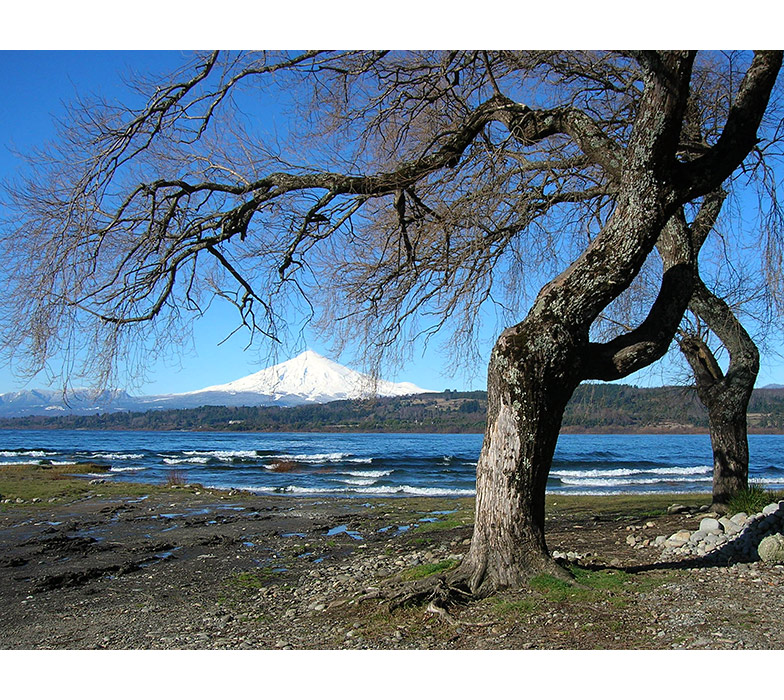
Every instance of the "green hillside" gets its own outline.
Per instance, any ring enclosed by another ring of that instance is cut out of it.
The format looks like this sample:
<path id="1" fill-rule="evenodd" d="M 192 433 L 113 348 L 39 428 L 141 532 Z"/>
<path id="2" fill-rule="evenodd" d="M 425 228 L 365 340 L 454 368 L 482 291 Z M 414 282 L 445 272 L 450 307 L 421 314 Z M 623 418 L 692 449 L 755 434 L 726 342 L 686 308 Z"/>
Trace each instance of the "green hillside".
<path id="1" fill-rule="evenodd" d="M 336 402 L 287 408 L 273 407 L 223 407 L 209 406 L 193 409 L 109 413 L 90 416 L 30 417 L 0 420 L 0 428 L 52 429 L 167 430 L 290 432 L 421 432 L 456 433 L 483 432 L 487 402 L 485 392 L 447 392 L 436 394 Z M 631 386 L 604 384 L 585 384 L 579 387 L 565 411 L 563 432 L 705 432 L 708 427 L 706 414 L 693 389 L 681 387 L 640 388 Z M 763 389 L 754 391 L 749 412 L 749 425 L 752 432 L 784 432 L 784 389 Z"/>

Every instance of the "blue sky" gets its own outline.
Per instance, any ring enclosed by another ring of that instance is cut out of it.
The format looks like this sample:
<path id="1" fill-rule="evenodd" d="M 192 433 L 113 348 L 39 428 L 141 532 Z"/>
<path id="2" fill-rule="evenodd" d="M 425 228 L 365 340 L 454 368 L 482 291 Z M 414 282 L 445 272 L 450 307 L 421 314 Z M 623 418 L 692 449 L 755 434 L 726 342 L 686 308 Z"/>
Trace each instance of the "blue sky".
<path id="1" fill-rule="evenodd" d="M 2 127 L 2 143 L 0 149 L 0 178 L 12 177 L 21 164 L 13 150 L 27 151 L 53 135 L 54 120 L 65 115 L 64 102 L 79 94 L 98 94 L 121 97 L 127 94 L 120 75 L 130 69 L 157 72 L 175 67 L 182 61 L 182 53 L 175 51 L 0 51 L 0 123 Z M 136 390 L 141 393 L 163 393 L 195 390 L 206 385 L 227 382 L 261 369 L 267 363 L 254 351 L 244 351 L 247 339 L 240 333 L 222 345 L 218 345 L 235 327 L 236 314 L 217 304 L 194 328 L 195 349 L 185 353 L 177 365 L 171 366 L 161 363 L 151 369 L 149 382 Z M 477 368 L 474 376 L 445 376 L 443 369 L 450 367 L 449 356 L 440 351 L 438 341 L 431 343 L 426 353 L 422 348 L 415 349 L 412 363 L 388 379 L 411 381 L 424 388 L 440 390 L 447 388 L 463 390 L 485 388 L 485 364 Z M 772 382 L 784 384 L 784 367 L 781 358 L 772 355 L 764 359 L 758 387 Z M 0 367 L 0 393 L 12 390 L 47 386 L 44 381 L 37 379 L 27 383 L 16 378 L 8 367 Z M 671 382 L 675 376 L 659 366 L 629 378 L 624 382 L 650 385 Z M 313 338 L 305 337 L 303 345 L 326 355 L 331 354 Z M 482 349 L 486 359 L 492 343 L 489 338 Z"/>

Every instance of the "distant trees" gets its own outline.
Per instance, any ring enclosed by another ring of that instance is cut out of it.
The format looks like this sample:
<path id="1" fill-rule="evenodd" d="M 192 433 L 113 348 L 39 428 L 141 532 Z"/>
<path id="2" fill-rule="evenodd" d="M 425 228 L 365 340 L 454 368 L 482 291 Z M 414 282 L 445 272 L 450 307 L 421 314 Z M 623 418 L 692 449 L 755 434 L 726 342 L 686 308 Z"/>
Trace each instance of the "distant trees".
<path id="1" fill-rule="evenodd" d="M 413 335 L 450 329 L 456 360 L 470 360 L 479 328 L 477 311 L 485 302 L 503 304 L 509 321 L 493 347 L 488 372 L 488 418 L 477 473 L 476 523 L 469 553 L 451 579 L 476 594 L 522 583 L 536 570 L 568 576 L 549 556 L 544 538 L 544 490 L 564 410 L 577 385 L 586 379 L 619 380 L 665 354 L 699 281 L 696 257 L 715 220 L 720 189 L 758 146 L 762 121 L 780 69 L 781 51 L 742 56 L 686 52 L 312 51 L 198 56 L 176 76 L 142 86 L 143 104 L 132 107 L 97 102 L 78 106 L 56 147 L 40 156 L 30 177 L 10 188 L 15 223 L 3 232 L 3 252 L 11 267 L 3 320 L 7 347 L 32 359 L 33 370 L 62 355 L 66 374 L 76 365 L 107 383 L 121 362 L 143 367 L 150 353 L 177 341 L 215 294 L 232 302 L 252 334 L 274 341 L 283 337 L 291 308 L 299 308 L 330 337 L 360 346 L 373 366 Z M 591 334 L 596 321 L 631 285 L 655 247 L 663 261 L 656 297 L 637 326 L 602 343 Z M 255 98 L 276 108 L 288 98 L 302 109 L 276 144 L 252 118 Z M 727 75 L 718 99 L 699 104 L 703 142 L 693 143 L 693 95 L 701 91 L 706 75 Z M 547 281 L 526 311 L 527 276 Z"/>

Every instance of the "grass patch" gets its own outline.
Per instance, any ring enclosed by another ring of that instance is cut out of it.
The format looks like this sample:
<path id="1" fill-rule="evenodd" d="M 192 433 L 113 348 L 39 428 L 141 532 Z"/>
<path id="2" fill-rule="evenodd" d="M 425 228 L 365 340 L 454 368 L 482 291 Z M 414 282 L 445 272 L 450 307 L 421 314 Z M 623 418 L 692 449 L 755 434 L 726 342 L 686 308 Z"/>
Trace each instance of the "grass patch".
<path id="1" fill-rule="evenodd" d="M 108 467 L 99 464 L 87 463 L 72 465 L 54 465 L 45 463 L 35 465 L 5 465 L 0 468 L 0 498 L 14 501 L 18 498 L 23 500 L 25 505 L 29 505 L 33 499 L 41 499 L 34 505 L 42 507 L 47 505 L 50 499 L 67 502 L 79 499 L 98 490 L 104 495 L 144 495 L 161 488 L 152 485 L 126 482 L 113 483 L 109 481 L 98 485 L 89 483 L 90 479 L 73 475 L 86 474 L 102 474 L 108 472 Z M 12 503 L 0 506 L 7 508 L 18 504 Z"/>
<path id="2" fill-rule="evenodd" d="M 417 531 L 420 532 L 439 531 L 455 529 L 463 526 L 467 523 L 452 518 L 445 520 L 440 520 L 433 522 L 423 522 L 418 524 Z"/>
<path id="3" fill-rule="evenodd" d="M 730 499 L 727 505 L 730 516 L 740 512 L 744 512 L 751 515 L 762 511 L 765 506 L 772 502 L 778 501 L 784 499 L 784 493 L 765 489 L 761 484 L 751 482 L 747 488 L 736 492 Z"/>
<path id="4" fill-rule="evenodd" d="M 233 587 L 245 590 L 256 590 L 265 587 L 269 584 L 270 579 L 274 577 L 274 572 L 270 569 L 258 569 L 260 570 L 241 572 L 231 577 L 228 581 L 229 585 Z"/>
<path id="5" fill-rule="evenodd" d="M 426 578 L 432 575 L 452 569 L 459 563 L 454 559 L 447 559 L 439 562 L 419 565 L 406 570 L 401 575 L 402 580 L 411 581 Z"/>
<path id="6" fill-rule="evenodd" d="M 666 514 L 668 507 L 676 502 L 689 506 L 699 506 L 710 503 L 711 497 L 709 493 L 703 494 L 663 494 L 592 496 L 567 496 L 560 494 L 549 494 L 546 498 L 547 515 L 597 516 L 612 517 L 623 520 L 639 518 L 654 517 Z"/>
<path id="7" fill-rule="evenodd" d="M 500 617 L 519 617 L 529 615 L 537 611 L 539 607 L 539 603 L 535 600 L 529 598 L 525 599 L 510 601 L 511 600 L 497 599 L 492 601 L 492 609 L 495 614 Z"/>
<path id="8" fill-rule="evenodd" d="M 589 601 L 601 598 L 607 593 L 621 593 L 627 591 L 627 586 L 632 580 L 632 576 L 623 571 L 611 570 L 591 570 L 574 567 L 568 567 L 575 578 L 575 582 L 569 582 L 548 574 L 540 574 L 530 579 L 529 583 L 530 587 L 539 593 L 547 600 L 551 602 L 562 602 L 567 600 L 580 601 Z"/>

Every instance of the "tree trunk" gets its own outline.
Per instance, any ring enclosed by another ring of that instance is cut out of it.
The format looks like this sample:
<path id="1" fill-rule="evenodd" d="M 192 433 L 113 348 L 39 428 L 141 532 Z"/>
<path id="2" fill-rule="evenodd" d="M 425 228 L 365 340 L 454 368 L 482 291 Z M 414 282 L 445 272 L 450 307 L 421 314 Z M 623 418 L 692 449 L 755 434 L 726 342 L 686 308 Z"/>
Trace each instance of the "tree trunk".
<path id="1" fill-rule="evenodd" d="M 549 557 L 544 534 L 545 506 L 545 489 L 565 407 L 579 381 L 574 344 L 560 326 L 528 321 L 507 330 L 501 335 L 492 353 L 488 373 L 488 420 L 482 449 L 477 467 L 477 493 L 475 527 L 470 550 L 460 569 L 473 593 L 520 585 L 534 571 L 547 571 L 563 578 L 568 575 Z"/>
<path id="2" fill-rule="evenodd" d="M 726 303 L 717 297 L 700 281 L 697 285 L 690 307 L 715 333 L 728 351 L 730 358 L 727 374 L 723 373 L 711 350 L 699 336 L 685 333 L 678 342 L 693 371 L 698 397 L 707 408 L 714 464 L 712 497 L 714 509 L 724 511 L 734 492 L 748 487 L 748 472 L 749 454 L 747 432 L 747 409 L 759 369 L 759 353 L 753 341 Z"/>
<path id="3" fill-rule="evenodd" d="M 748 468 L 749 458 L 746 411 L 748 402 L 741 399 L 727 397 L 726 401 L 718 400 L 709 411 L 710 435 L 714 461 L 712 499 L 714 509 L 724 511 L 733 494 L 748 487 Z"/>

